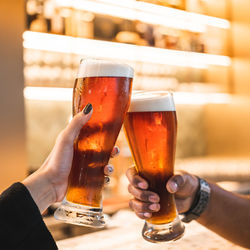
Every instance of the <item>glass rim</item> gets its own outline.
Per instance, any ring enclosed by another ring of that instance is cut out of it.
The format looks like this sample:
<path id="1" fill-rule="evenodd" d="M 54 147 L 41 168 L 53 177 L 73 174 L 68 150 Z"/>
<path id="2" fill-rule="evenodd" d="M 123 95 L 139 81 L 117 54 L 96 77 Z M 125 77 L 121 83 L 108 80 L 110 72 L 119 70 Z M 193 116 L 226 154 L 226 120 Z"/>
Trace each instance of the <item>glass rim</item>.
<path id="1" fill-rule="evenodd" d="M 133 90 L 132 93 L 132 97 L 138 95 L 138 96 L 146 94 L 151 94 L 152 92 L 152 96 L 165 96 L 169 95 L 173 97 L 173 91 L 167 90 Z"/>
<path id="2" fill-rule="evenodd" d="M 138 91 L 133 91 L 132 93 L 130 106 L 128 112 L 141 112 L 162 111 L 174 111 L 176 110 L 175 105 L 173 94 L 171 91 L 166 91 L 162 90 L 162 91 L 157 90 L 157 91 L 140 90 Z"/>
<path id="3" fill-rule="evenodd" d="M 121 61 L 112 60 L 100 58 L 89 57 L 85 57 L 80 60 L 79 68 L 78 66 L 78 72 L 76 76 L 76 78 L 92 77 L 121 77 L 134 78 L 134 71 L 133 67 L 126 63 Z"/>

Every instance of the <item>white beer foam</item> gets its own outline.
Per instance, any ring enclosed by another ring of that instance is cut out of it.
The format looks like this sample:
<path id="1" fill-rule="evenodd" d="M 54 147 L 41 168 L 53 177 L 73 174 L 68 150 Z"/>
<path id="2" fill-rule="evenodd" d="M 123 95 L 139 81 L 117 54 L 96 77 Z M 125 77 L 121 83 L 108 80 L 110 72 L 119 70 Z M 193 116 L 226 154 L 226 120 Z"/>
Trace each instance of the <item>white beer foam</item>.
<path id="1" fill-rule="evenodd" d="M 134 71 L 132 67 L 126 64 L 119 63 L 110 61 L 95 59 L 83 59 L 80 64 L 77 76 L 77 78 L 92 77 L 104 77 L 108 76 L 113 77 L 124 77 L 133 78 L 134 74 Z"/>
<path id="2" fill-rule="evenodd" d="M 128 112 L 146 112 L 165 111 L 176 111 L 175 106 L 173 98 L 173 96 L 170 92 L 164 91 L 137 91 L 132 93 L 132 97 L 130 107 Z"/>

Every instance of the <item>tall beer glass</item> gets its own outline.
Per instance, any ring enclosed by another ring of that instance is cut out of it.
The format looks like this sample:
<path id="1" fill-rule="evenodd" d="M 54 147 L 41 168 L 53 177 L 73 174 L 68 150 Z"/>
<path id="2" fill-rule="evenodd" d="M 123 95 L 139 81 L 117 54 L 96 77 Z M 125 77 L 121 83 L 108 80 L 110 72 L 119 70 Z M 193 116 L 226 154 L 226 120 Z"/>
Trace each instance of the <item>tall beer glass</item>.
<path id="1" fill-rule="evenodd" d="M 93 115 L 86 125 L 82 128 L 79 135 L 74 144 L 74 152 L 71 171 L 69 176 L 66 196 L 61 205 L 55 212 L 55 218 L 69 223 L 93 227 L 103 227 L 105 223 L 102 211 L 102 192 L 104 184 L 104 166 L 108 163 L 110 156 L 123 122 L 124 118 L 129 106 L 131 93 L 133 74 L 133 69 L 127 65 L 108 61 L 93 59 L 87 59 L 81 61 L 77 78 L 75 82 L 73 93 L 73 116 L 82 110 L 86 104 L 91 103 L 93 107 Z"/>
<path id="2" fill-rule="evenodd" d="M 144 92 L 140 91 L 132 95 L 131 105 L 124 121 L 125 130 L 135 163 L 138 174 L 148 181 L 150 190 L 156 193 L 160 196 L 160 210 L 152 214 L 151 218 L 146 220 L 142 233 L 144 239 L 153 242 L 158 242 L 174 240 L 180 238 L 184 232 L 184 227 L 179 218 L 176 208 L 174 196 L 167 191 L 166 184 L 169 178 L 173 175 L 175 157 L 177 125 L 176 112 L 172 94 L 168 92 L 154 91 L 156 92 Z"/>

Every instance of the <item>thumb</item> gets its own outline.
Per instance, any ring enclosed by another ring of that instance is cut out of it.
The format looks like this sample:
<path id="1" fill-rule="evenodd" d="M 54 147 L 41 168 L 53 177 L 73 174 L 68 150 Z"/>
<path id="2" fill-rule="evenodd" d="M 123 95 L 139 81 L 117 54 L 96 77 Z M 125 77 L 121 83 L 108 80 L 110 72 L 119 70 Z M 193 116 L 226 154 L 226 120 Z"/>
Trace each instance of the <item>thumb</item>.
<path id="1" fill-rule="evenodd" d="M 66 140 L 73 143 L 76 137 L 79 135 L 80 131 L 84 125 L 88 122 L 91 117 L 93 112 L 93 108 L 91 104 L 89 102 L 84 108 L 82 111 L 75 115 L 64 131 L 64 136 L 68 139 Z"/>
<path id="2" fill-rule="evenodd" d="M 195 176 L 183 171 L 180 171 L 180 174 L 175 175 L 170 178 L 166 185 L 167 190 L 171 193 L 175 193 L 176 196 L 180 198 L 185 198 L 191 195 L 197 191 L 199 184 L 198 178 Z"/>
<path id="3" fill-rule="evenodd" d="M 171 193 L 175 193 L 179 191 L 184 185 L 186 180 L 185 179 L 185 175 L 179 174 L 177 175 L 175 175 L 171 177 L 168 181 L 166 185 L 167 190 Z"/>

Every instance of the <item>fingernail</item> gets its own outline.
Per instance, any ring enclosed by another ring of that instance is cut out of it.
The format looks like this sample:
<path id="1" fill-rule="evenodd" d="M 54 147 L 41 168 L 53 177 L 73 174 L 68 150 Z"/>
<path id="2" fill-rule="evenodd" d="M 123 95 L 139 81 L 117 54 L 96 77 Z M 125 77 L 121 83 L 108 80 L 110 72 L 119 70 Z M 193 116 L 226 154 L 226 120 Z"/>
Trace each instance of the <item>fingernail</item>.
<path id="1" fill-rule="evenodd" d="M 150 196 L 149 197 L 149 201 L 151 202 L 155 202 L 153 203 L 158 202 L 159 202 L 159 198 L 157 196 L 152 195 Z"/>
<path id="2" fill-rule="evenodd" d="M 159 204 L 151 204 L 149 207 L 150 210 L 154 211 L 158 211 L 160 208 Z"/>
<path id="3" fill-rule="evenodd" d="M 151 213 L 145 212 L 147 213 L 142 214 L 145 216 L 143 217 L 150 218 L 151 217 Z"/>
<path id="4" fill-rule="evenodd" d="M 176 182 L 170 182 L 169 185 L 172 191 L 172 192 L 176 192 L 178 190 L 178 186 Z"/>
<path id="5" fill-rule="evenodd" d="M 120 152 L 120 151 L 119 147 L 115 146 L 117 156 L 119 154 Z"/>
<path id="6" fill-rule="evenodd" d="M 108 172 L 111 173 L 112 173 L 114 169 L 113 170 L 113 166 L 109 165 L 108 166 Z"/>
<path id="7" fill-rule="evenodd" d="M 105 183 L 106 184 L 110 183 L 110 178 L 107 176 L 105 176 L 105 181 L 104 179 Z"/>
<path id="8" fill-rule="evenodd" d="M 84 107 L 83 112 L 85 115 L 89 114 L 93 108 L 91 103 L 89 103 Z"/>
<path id="9" fill-rule="evenodd" d="M 146 189 L 147 187 L 146 183 L 140 182 L 139 184 L 138 182 L 138 187 L 142 189 Z"/>

